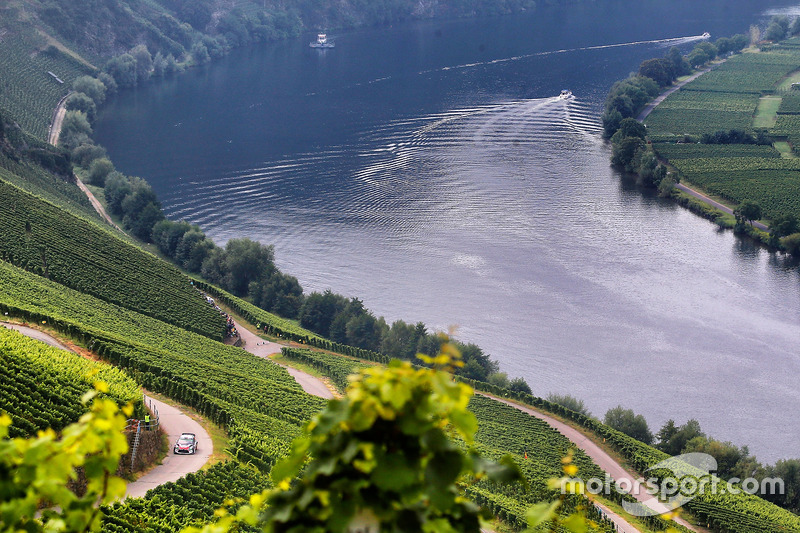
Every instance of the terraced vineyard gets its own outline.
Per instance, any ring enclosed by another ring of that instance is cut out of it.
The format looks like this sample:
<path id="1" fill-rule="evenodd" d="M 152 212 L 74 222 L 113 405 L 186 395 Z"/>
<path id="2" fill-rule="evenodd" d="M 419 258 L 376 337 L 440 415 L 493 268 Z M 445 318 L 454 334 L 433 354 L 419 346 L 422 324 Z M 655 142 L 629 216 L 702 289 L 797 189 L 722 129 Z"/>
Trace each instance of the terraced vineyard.
<path id="1" fill-rule="evenodd" d="M 9 112 L 24 130 L 41 139 L 46 140 L 52 113 L 60 100 L 70 89 L 75 78 L 93 72 L 90 68 L 71 57 L 52 47 L 48 47 L 47 42 L 31 28 L 15 27 L 6 32 L 0 40 L 0 107 Z"/>
<path id="2" fill-rule="evenodd" d="M 11 436 L 28 436 L 47 428 L 58 430 L 75 421 L 86 411 L 80 400 L 83 394 L 93 386 L 95 380 L 105 381 L 109 386 L 108 395 L 121 404 L 134 402 L 140 412 L 142 408 L 141 391 L 134 381 L 117 368 L 85 359 L 78 355 L 54 348 L 9 329 L 0 326 L 0 410 L 9 413 L 12 417 Z"/>
<path id="3" fill-rule="evenodd" d="M 149 491 L 144 498 L 131 500 L 103 508 L 103 520 L 102 531 L 111 533 L 136 532 L 145 533 L 173 533 L 191 525 L 199 525 L 209 522 L 214 516 L 214 511 L 223 505 L 227 500 L 246 499 L 249 495 L 263 490 L 272 486 L 269 478 L 253 469 L 234 462 L 228 462 L 215 465 L 209 469 L 195 474 L 190 474 L 174 483 L 167 483 Z"/>
<path id="4" fill-rule="evenodd" d="M 210 306 L 177 269 L 131 245 L 126 244 L 95 225 L 68 213 L 7 183 L 0 181 L 0 196 L 3 206 L 0 210 L 0 258 L 62 284 L 116 304 L 202 334 L 221 340 L 224 329 L 224 318 Z"/>
<path id="5" fill-rule="evenodd" d="M 267 469 L 284 453 L 288 444 L 298 433 L 299 427 L 324 405 L 324 401 L 306 394 L 285 370 L 238 348 L 227 346 L 202 336 L 64 287 L 0 261 L 0 312 L 33 322 L 45 321 L 60 331 L 88 343 L 104 358 L 124 369 L 146 388 L 166 395 L 197 410 L 219 424 L 229 428 L 233 455 Z"/>
<path id="6" fill-rule="evenodd" d="M 361 369 L 369 366 L 359 361 L 338 355 L 333 355 L 305 349 L 296 349 L 284 347 L 281 352 L 286 359 L 298 362 L 312 367 L 318 370 L 330 378 L 339 389 L 340 391 L 344 391 L 348 384 L 348 376 L 357 372 Z"/>

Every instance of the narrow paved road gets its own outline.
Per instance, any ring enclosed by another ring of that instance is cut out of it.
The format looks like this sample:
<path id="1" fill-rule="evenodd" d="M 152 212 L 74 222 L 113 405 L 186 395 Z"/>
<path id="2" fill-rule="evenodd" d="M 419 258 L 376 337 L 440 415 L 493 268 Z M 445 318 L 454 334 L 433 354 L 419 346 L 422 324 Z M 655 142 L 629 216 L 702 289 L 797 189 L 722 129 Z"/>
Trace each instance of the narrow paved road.
<path id="1" fill-rule="evenodd" d="M 661 103 L 670 95 L 700 76 L 711 70 L 721 63 L 718 63 L 703 69 L 690 76 L 690 77 L 676 84 L 661 94 L 648 104 L 644 108 L 637 117 L 637 121 L 641 122 Z"/>
<path id="2" fill-rule="evenodd" d="M 674 186 L 684 192 L 728 214 L 733 215 L 733 210 L 730 208 L 720 203 L 685 185 L 679 183 Z M 769 227 L 760 222 L 754 221 L 753 226 L 763 231 L 769 231 Z"/>
<path id="3" fill-rule="evenodd" d="M 566 437 L 579 448 L 585 452 L 601 469 L 608 473 L 610 477 L 619 483 L 626 483 L 631 487 L 630 494 L 647 506 L 661 514 L 668 512 L 667 508 L 646 492 L 646 487 L 639 481 L 637 477 L 627 471 L 601 448 L 578 430 L 561 421 L 530 408 L 515 403 L 505 399 L 487 394 L 476 392 L 478 394 L 489 397 L 513 407 L 542 420 Z M 607 509 L 603 509 L 610 518 L 620 526 L 620 531 L 629 532 L 639 531 L 627 522 L 623 518 Z M 690 530 L 697 531 L 691 524 L 679 518 L 675 521 Z M 621 526 L 624 521 L 624 530 Z"/>
<path id="4" fill-rule="evenodd" d="M 256 356 L 266 359 L 273 354 L 280 353 L 283 346 L 277 343 L 266 341 L 262 339 L 255 334 L 246 329 L 239 323 L 235 322 L 236 328 L 240 335 L 243 342 L 242 348 Z M 286 365 L 280 365 L 288 371 L 295 379 L 305 392 L 321 398 L 328 399 L 334 398 L 333 394 L 328 388 L 323 381 L 311 375 Z"/>
<path id="5" fill-rule="evenodd" d="M 35 329 L 17 324 L 7 323 L 1 323 L 4 327 L 18 331 L 24 335 L 59 349 L 66 351 L 73 351 L 49 335 Z"/>
<path id="6" fill-rule="evenodd" d="M 211 438 L 201 425 L 177 408 L 151 398 L 145 398 L 154 414 L 158 413 L 159 422 L 167 434 L 171 448 L 182 432 L 195 433 L 198 439 L 198 451 L 196 455 L 176 456 L 170 452 L 162 462 L 136 481 L 127 485 L 126 497 L 141 497 L 150 489 L 167 482 L 176 481 L 187 474 L 200 470 L 206 463 L 213 452 L 213 444 Z M 25 335 L 54 347 L 67 351 L 72 351 L 57 340 L 46 333 L 27 327 L 15 324 L 3 323 L 2 325 L 16 330 Z"/>
<path id="7" fill-rule="evenodd" d="M 170 451 L 162 463 L 137 480 L 127 485 L 126 497 L 143 497 L 148 490 L 168 482 L 176 481 L 187 474 L 201 469 L 208 461 L 213 452 L 213 444 L 210 436 L 201 425 L 177 408 L 149 397 L 145 400 L 154 413 L 158 412 L 158 419 L 161 426 L 167 434 L 170 445 Z M 176 455 L 172 453 L 172 447 L 179 437 L 184 432 L 194 433 L 198 440 L 198 449 L 195 455 Z"/>

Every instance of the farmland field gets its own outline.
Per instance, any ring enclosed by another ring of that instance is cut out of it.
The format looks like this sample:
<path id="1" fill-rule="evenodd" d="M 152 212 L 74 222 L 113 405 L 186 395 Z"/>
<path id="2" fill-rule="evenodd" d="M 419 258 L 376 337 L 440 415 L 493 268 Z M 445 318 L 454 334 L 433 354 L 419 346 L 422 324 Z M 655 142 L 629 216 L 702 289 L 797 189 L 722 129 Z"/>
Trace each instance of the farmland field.
<path id="1" fill-rule="evenodd" d="M 649 131 L 656 135 L 672 134 L 677 135 L 696 135 L 723 130 L 737 129 L 746 130 L 751 129 L 752 118 L 758 104 L 759 98 L 757 94 L 746 94 L 730 92 L 703 92 L 688 90 L 681 90 L 669 97 L 652 112 L 645 121 Z"/>
<path id="2" fill-rule="evenodd" d="M 775 86 L 781 79 L 800 65 L 800 52 L 786 51 L 776 52 L 746 53 L 731 57 L 723 64 L 686 86 L 684 90 L 720 92 L 750 93 L 759 94 L 773 90 Z"/>

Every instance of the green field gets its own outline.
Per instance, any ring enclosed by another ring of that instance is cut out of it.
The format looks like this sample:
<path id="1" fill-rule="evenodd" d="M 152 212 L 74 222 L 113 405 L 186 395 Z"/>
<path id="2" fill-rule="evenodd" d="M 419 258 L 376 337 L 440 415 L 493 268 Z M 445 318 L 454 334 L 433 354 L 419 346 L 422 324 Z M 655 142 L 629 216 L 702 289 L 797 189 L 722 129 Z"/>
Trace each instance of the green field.
<path id="1" fill-rule="evenodd" d="M 780 80 L 800 66 L 800 50 L 780 50 L 772 52 L 746 53 L 731 57 L 721 65 L 710 72 L 701 76 L 683 89 L 687 90 L 719 92 L 751 93 L 756 94 L 773 91 Z"/>
<path id="2" fill-rule="evenodd" d="M 759 101 L 755 116 L 753 120 L 753 127 L 757 129 L 768 129 L 774 126 L 777 119 L 777 112 L 782 103 L 781 97 L 771 96 L 761 97 Z"/>

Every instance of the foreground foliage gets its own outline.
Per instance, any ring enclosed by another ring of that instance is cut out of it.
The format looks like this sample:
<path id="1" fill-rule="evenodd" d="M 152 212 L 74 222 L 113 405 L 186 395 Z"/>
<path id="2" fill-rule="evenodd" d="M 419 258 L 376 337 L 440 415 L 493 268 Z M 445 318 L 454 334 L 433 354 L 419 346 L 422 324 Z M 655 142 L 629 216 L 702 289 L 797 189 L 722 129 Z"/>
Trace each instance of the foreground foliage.
<path id="1" fill-rule="evenodd" d="M 59 438 L 53 430 L 47 430 L 30 439 L 8 439 L 11 418 L 5 414 L 0 415 L 0 490 L 3 496 L 0 506 L 0 530 L 36 532 L 87 531 L 99 529 L 101 516 L 97 503 L 109 503 L 125 494 L 125 482 L 114 475 L 120 458 L 129 448 L 123 431 L 127 417 L 134 411 L 129 404 L 121 410 L 113 400 L 97 398 L 98 394 L 107 390 L 105 383 L 98 382 L 93 390 L 84 395 L 84 403 L 92 401 L 89 413 L 84 414 L 78 422 L 65 428 Z M 78 495 L 67 488 L 67 481 L 76 479 L 78 467 L 82 468 L 87 480 L 87 487 L 84 494 Z M 41 510 L 40 517 L 34 517 Z"/>

